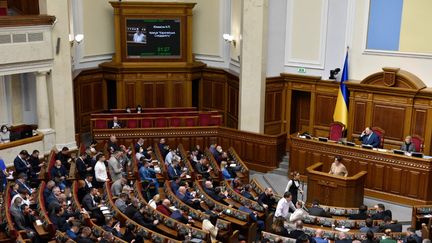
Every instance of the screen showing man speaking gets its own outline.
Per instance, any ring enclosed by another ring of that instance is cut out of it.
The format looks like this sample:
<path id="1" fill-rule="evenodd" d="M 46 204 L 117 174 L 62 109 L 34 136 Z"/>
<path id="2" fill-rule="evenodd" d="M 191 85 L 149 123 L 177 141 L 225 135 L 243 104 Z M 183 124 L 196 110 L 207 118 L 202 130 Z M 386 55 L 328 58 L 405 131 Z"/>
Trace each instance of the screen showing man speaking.
<path id="1" fill-rule="evenodd" d="M 126 19 L 127 39 L 127 58 L 181 58 L 180 37 L 180 19 Z"/>

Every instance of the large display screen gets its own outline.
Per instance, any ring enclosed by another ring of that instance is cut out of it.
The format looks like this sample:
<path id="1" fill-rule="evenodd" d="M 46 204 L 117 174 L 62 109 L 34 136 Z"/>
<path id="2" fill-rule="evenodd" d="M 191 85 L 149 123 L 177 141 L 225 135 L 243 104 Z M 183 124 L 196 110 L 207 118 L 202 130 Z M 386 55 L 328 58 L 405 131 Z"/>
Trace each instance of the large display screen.
<path id="1" fill-rule="evenodd" d="M 169 59 L 176 58 L 181 58 L 181 23 L 180 19 L 135 19 L 126 19 L 126 36 L 127 40 L 126 45 L 127 50 L 126 55 L 127 58 L 138 59 L 144 59 L 165 58 Z"/>

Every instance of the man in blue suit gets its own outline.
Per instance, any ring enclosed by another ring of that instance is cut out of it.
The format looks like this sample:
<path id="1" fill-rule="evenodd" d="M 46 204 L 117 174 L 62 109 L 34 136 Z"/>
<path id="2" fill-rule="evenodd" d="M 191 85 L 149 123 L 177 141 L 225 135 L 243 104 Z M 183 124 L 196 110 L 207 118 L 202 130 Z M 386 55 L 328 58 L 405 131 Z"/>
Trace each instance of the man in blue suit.
<path id="1" fill-rule="evenodd" d="M 362 133 L 359 138 L 360 141 L 365 145 L 370 145 L 376 148 L 380 146 L 380 137 L 375 133 L 368 127 L 366 127 L 366 128 Z"/>
<path id="2" fill-rule="evenodd" d="M 17 156 L 14 160 L 15 173 L 17 174 L 24 173 L 27 175 L 29 173 L 31 166 L 27 161 L 27 159 L 29 156 L 27 150 L 22 150 Z"/>
<path id="3" fill-rule="evenodd" d="M 149 167 L 150 165 L 148 161 L 144 161 L 143 163 L 144 163 L 139 170 L 139 175 L 141 179 L 141 180 L 145 180 L 148 181 L 154 185 L 156 193 L 158 192 L 159 184 L 157 179 L 154 175 L 157 173 L 153 169 Z"/>
<path id="4" fill-rule="evenodd" d="M 251 208 L 251 206 L 249 202 L 245 202 L 245 203 L 237 209 L 240 211 L 242 211 L 248 213 L 253 222 L 257 222 L 258 228 L 258 232 L 264 230 L 264 222 L 263 220 L 259 220 L 257 216 L 256 212 L 254 212 Z"/>

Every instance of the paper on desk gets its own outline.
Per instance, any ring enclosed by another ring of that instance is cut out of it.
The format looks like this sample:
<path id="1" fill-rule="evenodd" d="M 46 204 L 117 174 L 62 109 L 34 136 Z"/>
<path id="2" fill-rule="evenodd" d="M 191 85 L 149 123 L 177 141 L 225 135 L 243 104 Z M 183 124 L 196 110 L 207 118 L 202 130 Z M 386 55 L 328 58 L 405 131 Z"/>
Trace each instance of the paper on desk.
<path id="1" fill-rule="evenodd" d="M 343 232 L 347 232 L 351 229 L 346 228 L 336 227 L 335 230 Z"/>

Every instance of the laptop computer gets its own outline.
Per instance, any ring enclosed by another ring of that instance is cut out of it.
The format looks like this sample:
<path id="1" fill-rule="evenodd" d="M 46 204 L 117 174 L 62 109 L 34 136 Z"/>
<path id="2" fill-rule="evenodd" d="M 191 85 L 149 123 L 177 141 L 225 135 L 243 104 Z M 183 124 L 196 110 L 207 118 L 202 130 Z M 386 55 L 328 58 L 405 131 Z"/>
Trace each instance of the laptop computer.
<path id="1" fill-rule="evenodd" d="M 423 158 L 423 153 L 417 152 L 412 152 L 411 155 L 413 157 Z"/>
<path id="2" fill-rule="evenodd" d="M 319 137 L 318 140 L 322 142 L 328 142 L 328 138 L 324 137 Z"/>
<path id="3" fill-rule="evenodd" d="M 353 142 L 346 142 L 346 145 L 349 146 L 354 146 L 357 145 Z"/>
<path id="4" fill-rule="evenodd" d="M 372 145 L 362 144 L 362 148 L 369 149 L 373 149 L 373 146 Z"/>
<path id="5" fill-rule="evenodd" d="M 395 150 L 397 149 L 393 150 L 393 151 L 395 154 L 404 155 L 405 153 L 405 152 L 401 150 Z"/>

